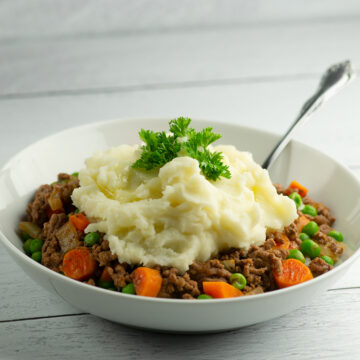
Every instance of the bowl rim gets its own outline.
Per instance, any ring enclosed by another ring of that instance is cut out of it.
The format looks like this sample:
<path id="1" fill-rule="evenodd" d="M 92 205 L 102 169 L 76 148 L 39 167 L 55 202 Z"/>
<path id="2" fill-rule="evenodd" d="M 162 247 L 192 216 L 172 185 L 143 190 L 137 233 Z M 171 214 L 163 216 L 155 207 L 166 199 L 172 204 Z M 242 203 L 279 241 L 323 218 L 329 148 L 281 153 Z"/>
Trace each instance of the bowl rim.
<path id="1" fill-rule="evenodd" d="M 302 288 L 313 286 L 329 277 L 331 277 L 343 269 L 349 267 L 360 255 L 360 247 L 343 262 L 330 271 L 309 281 L 290 287 L 262 293 L 255 296 L 242 296 L 233 298 L 217 299 L 210 299 L 205 302 L 194 299 L 186 300 L 182 299 L 164 298 L 137 296 L 122 293 L 118 291 L 110 291 L 97 286 L 93 286 L 67 277 L 48 268 L 32 259 L 19 249 L 7 238 L 3 232 L 0 223 L 0 239 L 5 248 L 20 260 L 24 261 L 36 271 L 40 271 L 63 282 L 89 290 L 91 289 L 98 292 L 109 296 L 113 296 L 131 298 L 136 301 L 175 304 L 188 304 L 186 306 L 197 304 L 226 304 L 235 302 L 260 301 L 267 298 L 277 296 L 291 292 L 301 291 Z M 54 138 L 75 130 L 91 128 L 122 122 L 141 121 L 168 121 L 174 117 L 126 117 L 122 118 L 98 121 L 93 123 L 89 123 L 67 128 L 51 134 L 40 139 L 28 145 L 11 157 L 0 169 L 0 175 L 12 165 L 22 154 L 30 149 Z M 239 128 L 256 132 L 275 139 L 280 138 L 279 134 L 249 126 L 238 124 L 232 122 L 219 120 L 200 118 L 191 118 L 195 122 L 205 122 Z M 349 175 L 360 186 L 360 180 L 345 166 L 341 162 L 318 149 L 297 140 L 290 141 L 298 146 L 303 147 L 316 152 L 333 162 Z M 53 289 L 57 292 L 52 283 Z"/>

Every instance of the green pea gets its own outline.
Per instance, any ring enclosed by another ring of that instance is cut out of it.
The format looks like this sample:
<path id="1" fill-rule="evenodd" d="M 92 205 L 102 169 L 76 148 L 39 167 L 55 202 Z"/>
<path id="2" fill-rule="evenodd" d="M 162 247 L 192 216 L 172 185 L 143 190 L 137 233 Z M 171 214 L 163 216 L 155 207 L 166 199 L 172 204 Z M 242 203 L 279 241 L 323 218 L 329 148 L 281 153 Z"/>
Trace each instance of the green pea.
<path id="1" fill-rule="evenodd" d="M 85 236 L 84 241 L 85 245 L 89 246 L 93 246 L 95 244 L 99 242 L 100 238 L 100 237 L 99 233 L 95 232 L 90 232 L 92 233 L 89 233 Z"/>
<path id="2" fill-rule="evenodd" d="M 77 172 L 75 172 L 71 174 L 71 176 L 76 177 L 78 177 L 79 173 Z"/>
<path id="3" fill-rule="evenodd" d="M 313 221 L 311 221 L 305 225 L 302 229 L 302 232 L 307 234 L 310 237 L 319 231 L 319 228 L 317 223 Z"/>
<path id="4" fill-rule="evenodd" d="M 287 259 L 296 259 L 302 262 L 303 263 L 305 263 L 305 258 L 303 254 L 300 250 L 296 249 L 292 249 L 290 250 L 289 251 L 289 256 L 288 254 Z"/>
<path id="5" fill-rule="evenodd" d="M 335 230 L 331 230 L 333 231 L 330 231 L 327 235 L 333 238 L 337 241 L 339 242 L 343 242 L 344 240 L 344 238 L 341 232 Z"/>
<path id="6" fill-rule="evenodd" d="M 38 252 L 35 252 L 31 255 L 32 259 L 40 263 L 41 263 L 42 255 L 41 251 L 36 251 Z"/>
<path id="7" fill-rule="evenodd" d="M 296 205 L 296 208 L 299 208 L 302 204 L 302 199 L 300 195 L 296 192 L 292 192 L 294 193 L 291 193 L 288 197 L 294 201 Z"/>
<path id="8" fill-rule="evenodd" d="M 240 273 L 233 273 L 230 277 L 230 281 L 233 286 L 240 290 L 241 290 L 246 286 L 247 282 L 247 281 L 244 275 Z"/>
<path id="9" fill-rule="evenodd" d="M 30 252 L 33 254 L 33 253 L 41 251 L 43 245 L 43 241 L 40 239 L 36 238 L 31 240 L 29 247 Z"/>
<path id="10" fill-rule="evenodd" d="M 213 299 L 213 297 L 209 295 L 205 294 L 202 294 L 198 296 L 197 299 L 200 300 L 204 300 Z"/>
<path id="11" fill-rule="evenodd" d="M 26 240 L 23 246 L 24 250 L 25 253 L 29 255 L 31 254 L 30 247 L 30 246 L 32 239 L 30 238 Z"/>
<path id="12" fill-rule="evenodd" d="M 313 216 L 314 218 L 317 214 L 317 212 L 316 208 L 310 205 L 305 205 L 301 211 L 303 214 L 307 214 Z"/>
<path id="13" fill-rule="evenodd" d="M 308 235 L 304 233 L 300 233 L 299 236 L 300 240 L 303 241 L 310 238 L 309 237 Z"/>
<path id="14" fill-rule="evenodd" d="M 124 293 L 129 294 L 136 294 L 135 288 L 133 283 L 131 283 L 127 284 L 127 285 L 123 287 L 121 291 Z"/>
<path id="15" fill-rule="evenodd" d="M 334 262 L 332 258 L 328 256 L 324 255 L 325 256 L 321 256 L 322 259 L 329 264 L 333 266 L 334 264 Z"/>
<path id="16" fill-rule="evenodd" d="M 29 239 L 31 239 L 30 235 L 29 235 L 24 231 L 21 232 L 21 237 L 23 241 L 25 241 Z"/>
<path id="17" fill-rule="evenodd" d="M 98 286 L 106 289 L 110 289 L 110 288 L 114 287 L 114 282 L 112 281 L 106 281 L 98 280 Z"/>
<path id="18" fill-rule="evenodd" d="M 80 211 L 77 207 L 74 211 L 74 214 L 76 214 L 80 213 Z"/>
<path id="19" fill-rule="evenodd" d="M 301 243 L 300 248 L 301 252 L 305 255 L 310 257 L 312 259 L 320 255 L 321 250 L 319 245 L 317 243 L 310 239 L 306 239 Z"/>

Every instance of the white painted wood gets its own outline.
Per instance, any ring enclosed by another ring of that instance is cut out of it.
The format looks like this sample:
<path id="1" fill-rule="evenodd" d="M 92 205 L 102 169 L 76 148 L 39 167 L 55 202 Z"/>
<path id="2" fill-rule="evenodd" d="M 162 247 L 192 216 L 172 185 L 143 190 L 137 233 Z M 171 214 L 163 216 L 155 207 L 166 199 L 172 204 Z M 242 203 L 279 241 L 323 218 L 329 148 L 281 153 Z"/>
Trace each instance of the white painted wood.
<path id="1" fill-rule="evenodd" d="M 203 0 L 194 2 L 190 0 L 177 1 L 159 0 L 140 0 L 131 2 L 122 0 L 109 0 L 103 1 L 89 0 L 65 0 L 58 2 L 46 0 L 34 0 L 30 2 L 25 0 L 13 0 L 0 2 L 0 38 L 7 38 L 36 36 L 41 37 L 67 35 L 75 33 L 122 32 L 161 29 L 186 29 L 194 27 L 219 26 L 230 26 L 248 24 L 252 24 L 256 26 L 260 23 L 276 22 L 313 21 L 335 20 L 341 17 L 352 17 L 360 14 L 359 2 L 355 0 L 319 0 L 315 2 L 310 0 L 289 1 L 285 0 L 274 0 L 270 2 L 265 0 L 229 0 L 225 2 L 218 0 Z"/>
<path id="2" fill-rule="evenodd" d="M 139 91 L 77 96 L 68 96 L 0 101 L 0 121 L 1 125 L 0 142 L 0 163 L 25 146 L 51 133 L 80 124 L 120 117 L 152 117 L 163 116 L 174 117 L 182 115 L 230 121 L 278 133 L 282 133 L 294 118 L 302 104 L 316 88 L 319 79 L 301 80 L 294 82 L 257 83 L 234 85 L 210 86 L 149 91 L 145 90 Z M 359 140 L 359 131 L 360 105 L 358 101 L 360 82 L 355 81 L 323 107 L 310 123 L 302 128 L 296 138 L 314 146 L 349 165 L 359 164 L 360 145 Z"/>
<path id="3" fill-rule="evenodd" d="M 14 263 L 0 243 L 0 322 L 13 319 L 19 319 L 33 317 L 38 317 L 54 315 L 79 313 L 80 311 L 74 308 L 68 304 L 59 297 L 53 295 L 43 289 L 26 275 L 18 265 Z M 1 359 L 1 350 L 0 357 Z M 1 331 L 0 336 L 1 339 Z"/>
<path id="4" fill-rule="evenodd" d="M 301 308 L 280 318 L 231 332 L 199 336 L 158 334 L 131 329 L 88 315 L 14 322 L 0 323 L 0 344 L 2 359 L 64 359 L 68 358 L 85 359 L 194 359 L 263 359 L 273 360 L 278 359 L 316 360 L 321 359 L 357 359 L 360 355 L 359 343 L 360 339 L 360 289 L 326 292 L 323 296 L 311 300 Z M 242 316 L 240 312 L 233 316 Z"/>
<path id="5" fill-rule="evenodd" d="M 348 21 L 323 23 L 279 24 L 265 29 L 260 27 L 226 28 L 199 30 L 184 33 L 170 32 L 142 34 L 130 36 L 106 36 L 58 40 L 50 39 L 1 43 L 0 60 L 0 97 L 22 94 L 26 96 L 33 94 L 56 93 L 69 90 L 84 92 L 91 90 L 97 92 L 138 89 L 145 86 L 160 87 L 166 85 L 179 86 L 184 85 L 193 86 L 200 82 L 207 85 L 218 82 L 227 84 L 257 82 L 262 81 L 275 82 L 287 77 L 301 79 L 318 76 L 331 64 L 348 58 L 352 59 L 355 65 L 360 64 L 360 49 L 355 35 L 360 33 L 360 17 Z"/>

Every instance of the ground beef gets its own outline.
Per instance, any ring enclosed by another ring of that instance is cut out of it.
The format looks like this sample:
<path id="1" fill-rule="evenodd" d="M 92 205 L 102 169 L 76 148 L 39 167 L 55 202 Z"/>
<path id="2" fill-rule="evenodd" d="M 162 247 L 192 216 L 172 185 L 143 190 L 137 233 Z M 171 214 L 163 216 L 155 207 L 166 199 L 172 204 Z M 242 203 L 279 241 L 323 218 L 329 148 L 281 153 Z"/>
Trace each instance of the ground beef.
<path id="1" fill-rule="evenodd" d="M 197 282 L 191 279 L 189 273 L 187 272 L 183 275 L 179 274 L 178 268 L 170 267 L 162 267 L 158 266 L 154 268 L 159 270 L 161 274 L 162 278 L 162 286 L 159 293 L 158 297 L 169 298 L 174 298 L 193 299 L 200 295 L 200 291 Z"/>
<path id="2" fill-rule="evenodd" d="M 109 247 L 109 244 L 107 240 L 101 239 L 99 244 L 96 244 L 92 246 L 91 251 L 94 258 L 94 259 L 98 261 L 100 266 L 107 266 L 111 265 L 112 262 L 117 259 L 117 255 L 112 253 Z"/>
<path id="3" fill-rule="evenodd" d="M 333 230 L 329 225 L 325 224 L 321 224 L 319 227 L 319 231 L 325 234 L 327 234 L 332 230 Z"/>
<path id="4" fill-rule="evenodd" d="M 60 188 L 59 189 L 61 194 L 61 199 L 63 203 L 64 208 L 66 212 L 70 212 L 74 210 L 75 208 L 72 203 L 71 195 L 72 195 L 74 189 L 78 187 L 79 187 L 79 180 L 77 176 L 72 176 L 64 173 L 60 173 L 58 176 L 58 182 L 52 186 Z"/>
<path id="5" fill-rule="evenodd" d="M 285 194 L 286 190 L 286 188 L 282 185 L 278 183 L 275 183 L 274 186 L 275 187 L 278 194 Z"/>
<path id="6" fill-rule="evenodd" d="M 321 245 L 323 245 L 330 249 L 334 254 L 339 255 L 343 253 L 344 249 L 343 245 L 331 237 L 320 231 L 318 232 L 312 236 L 312 239 Z"/>
<path id="7" fill-rule="evenodd" d="M 53 214 L 48 222 L 45 223 L 40 237 L 44 240 L 44 244 L 42 248 L 42 264 L 51 269 L 59 272 L 62 259 L 62 255 L 60 246 L 58 241 L 54 233 L 67 221 L 67 216 L 62 213 L 60 214 Z"/>
<path id="8" fill-rule="evenodd" d="M 131 274 L 132 268 L 126 263 L 119 264 L 116 260 L 116 264 L 112 267 L 108 266 L 107 269 L 112 278 L 117 289 L 119 290 L 123 287 L 132 282 Z"/>
<path id="9" fill-rule="evenodd" d="M 43 224 L 49 220 L 49 216 L 51 216 L 50 207 L 48 203 L 48 199 L 55 188 L 59 190 L 61 195 L 61 199 L 66 213 L 73 211 L 75 208 L 72 204 L 71 195 L 74 189 L 79 186 L 79 181 L 77 177 L 62 173 L 58 175 L 58 182 L 54 184 L 50 185 L 43 185 L 39 188 L 35 194 L 35 198 L 32 202 L 28 204 L 27 209 L 28 221 L 34 222 L 41 227 Z"/>
<path id="10" fill-rule="evenodd" d="M 231 274 L 218 259 L 212 259 L 203 263 L 195 261 L 190 265 L 189 270 L 190 278 L 198 282 L 200 288 L 202 288 L 202 281 L 222 281 L 227 282 L 230 278 Z"/>
<path id="11" fill-rule="evenodd" d="M 333 266 L 329 264 L 322 259 L 318 257 L 316 257 L 310 262 L 309 267 L 311 271 L 314 276 L 318 276 L 323 274 L 332 269 L 333 269 Z"/>
<path id="12" fill-rule="evenodd" d="M 41 227 L 48 219 L 48 212 L 49 210 L 48 199 L 52 191 L 52 185 L 43 185 L 36 191 L 34 201 L 28 204 L 27 209 L 28 220 L 35 223 Z"/>
<path id="13" fill-rule="evenodd" d="M 318 203 L 313 200 L 307 196 L 306 195 L 303 199 L 303 203 L 306 204 L 314 206 L 316 208 L 318 215 L 314 217 L 314 221 L 318 223 L 320 225 L 325 224 L 330 226 L 334 223 L 336 219 L 330 213 L 330 211 L 328 207 L 321 203 Z"/>

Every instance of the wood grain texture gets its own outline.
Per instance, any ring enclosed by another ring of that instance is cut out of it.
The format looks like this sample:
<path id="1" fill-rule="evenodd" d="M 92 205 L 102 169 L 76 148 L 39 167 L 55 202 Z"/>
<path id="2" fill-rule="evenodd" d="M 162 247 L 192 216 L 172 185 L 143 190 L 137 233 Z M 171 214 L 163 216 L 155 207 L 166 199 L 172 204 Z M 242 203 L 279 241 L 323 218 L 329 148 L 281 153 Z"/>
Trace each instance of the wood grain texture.
<path id="1" fill-rule="evenodd" d="M 159 359 L 205 359 L 213 360 L 221 358 L 226 359 L 305 359 L 309 360 L 328 359 L 357 359 L 360 355 L 360 349 L 354 345 L 360 342 L 360 289 L 327 292 L 321 297 L 309 300 L 302 308 L 284 316 L 267 322 L 225 333 L 206 335 L 178 335 L 158 334 L 127 328 L 89 315 L 0 323 L 0 345 L 2 357 L 8 359 L 58 359 L 71 358 L 76 355 L 76 359 Z M 236 316 L 241 316 L 240 310 Z"/>
<path id="2" fill-rule="evenodd" d="M 107 0 L 103 1 L 87 0 L 53 2 L 49 0 L 34 0 L 30 2 L 22 0 L 14 0 L 0 2 L 0 38 L 18 38 L 60 36 L 78 34 L 142 31 L 165 29 L 184 29 L 214 26 L 230 26 L 269 23 L 304 21 L 320 21 L 350 17 L 360 14 L 360 7 L 357 0 L 343 0 L 340 7 L 338 0 L 319 0 L 315 2 L 310 0 L 289 1 L 285 0 L 275 0 L 270 2 L 263 0 L 229 0 L 225 3 L 220 0 L 203 0 L 195 2 L 188 0 L 179 1 L 157 0 L 140 0 L 133 2 L 122 0 Z"/>
<path id="3" fill-rule="evenodd" d="M 0 102 L 0 121 L 2 129 L 0 136 L 0 163 L 4 163 L 10 156 L 27 145 L 51 133 L 77 125 L 121 117 L 175 117 L 181 115 L 227 121 L 279 133 L 284 132 L 297 113 L 304 102 L 316 88 L 319 79 L 312 80 L 285 81 L 273 83 L 257 83 L 215 86 L 202 86 L 186 88 L 148 90 L 75 96 L 63 96 L 43 98 L 4 100 Z M 300 129 L 296 138 L 319 149 L 349 165 L 359 165 L 360 144 L 358 140 L 359 129 L 360 105 L 358 101 L 358 94 L 360 90 L 360 83 L 355 81 L 322 108 L 309 124 Z"/>
<path id="4" fill-rule="evenodd" d="M 355 34 L 360 32 L 360 17 L 348 21 L 338 22 L 284 25 L 280 24 L 270 28 L 247 27 L 236 29 L 225 28 L 193 31 L 189 33 L 148 33 L 131 36 L 105 36 L 74 39 L 72 38 L 55 40 L 9 42 L 1 44 L 0 61 L 0 98 L 57 95 L 73 91 L 102 93 L 108 91 L 124 91 L 139 90 L 148 87 L 157 89 L 166 86 L 194 86 L 199 83 L 205 86 L 265 81 L 277 82 L 285 78 L 296 79 L 316 78 L 331 64 L 350 58 L 356 64 L 360 64 L 360 52 Z"/>

